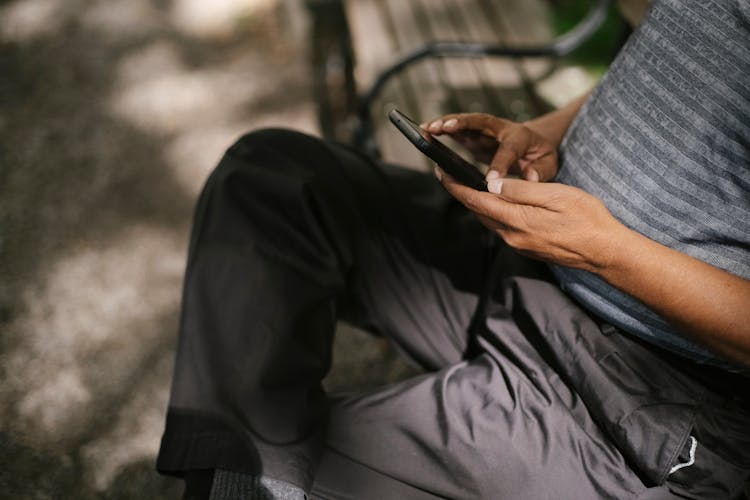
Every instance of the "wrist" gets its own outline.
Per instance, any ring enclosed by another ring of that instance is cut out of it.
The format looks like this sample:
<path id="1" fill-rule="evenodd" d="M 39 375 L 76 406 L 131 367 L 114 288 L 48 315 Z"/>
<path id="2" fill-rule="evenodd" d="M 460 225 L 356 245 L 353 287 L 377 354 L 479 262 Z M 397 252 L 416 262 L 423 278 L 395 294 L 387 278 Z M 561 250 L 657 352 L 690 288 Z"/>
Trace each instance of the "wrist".
<path id="1" fill-rule="evenodd" d="M 599 244 L 594 256 L 590 259 L 591 265 L 590 271 L 598 275 L 610 283 L 618 281 L 620 277 L 631 272 L 633 262 L 638 260 L 643 248 L 642 240 L 644 237 L 614 219 L 614 223 L 598 237 Z"/>

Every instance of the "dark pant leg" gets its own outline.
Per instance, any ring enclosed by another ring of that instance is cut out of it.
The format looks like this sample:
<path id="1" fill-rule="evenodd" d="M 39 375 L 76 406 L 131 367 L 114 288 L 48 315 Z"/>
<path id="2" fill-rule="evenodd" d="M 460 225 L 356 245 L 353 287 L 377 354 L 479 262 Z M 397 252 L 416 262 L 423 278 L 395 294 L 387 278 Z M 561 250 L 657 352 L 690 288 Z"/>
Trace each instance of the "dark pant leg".
<path id="1" fill-rule="evenodd" d="M 319 447 L 319 430 L 327 415 L 327 402 L 319 383 L 329 369 L 331 336 L 338 316 L 390 336 L 428 370 L 459 360 L 466 348 L 466 334 L 486 271 L 487 256 L 482 227 L 443 192 L 436 182 L 425 175 L 387 167 L 382 169 L 352 152 L 297 133 L 273 130 L 252 133 L 233 145 L 210 178 L 197 207 L 186 276 L 177 359 L 166 428 L 158 461 L 160 471 L 173 474 L 189 469 L 220 468 L 268 475 L 309 488 Z"/>

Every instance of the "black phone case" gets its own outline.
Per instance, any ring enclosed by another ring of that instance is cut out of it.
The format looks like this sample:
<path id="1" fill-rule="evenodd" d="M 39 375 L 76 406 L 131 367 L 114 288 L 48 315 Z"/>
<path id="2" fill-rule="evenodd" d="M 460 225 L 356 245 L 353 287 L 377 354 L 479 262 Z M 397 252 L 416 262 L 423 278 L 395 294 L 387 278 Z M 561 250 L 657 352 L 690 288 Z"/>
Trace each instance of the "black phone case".
<path id="1" fill-rule="evenodd" d="M 487 192 L 487 186 L 485 178 L 477 168 L 430 134 L 422 129 L 412 120 L 396 109 L 392 109 L 388 114 L 390 121 L 423 153 L 434 161 L 446 172 L 461 183 L 474 189 Z"/>

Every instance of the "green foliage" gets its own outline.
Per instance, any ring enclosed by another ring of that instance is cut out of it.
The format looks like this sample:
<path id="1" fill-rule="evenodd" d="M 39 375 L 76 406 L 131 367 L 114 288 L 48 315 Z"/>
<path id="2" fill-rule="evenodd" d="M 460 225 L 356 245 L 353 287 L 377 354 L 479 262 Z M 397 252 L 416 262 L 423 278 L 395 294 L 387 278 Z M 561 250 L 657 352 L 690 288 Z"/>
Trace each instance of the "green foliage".
<path id="1" fill-rule="evenodd" d="M 616 54 L 627 36 L 629 28 L 613 4 L 609 9 L 607 17 L 604 23 L 594 35 L 577 50 L 565 59 L 569 62 L 586 66 L 592 73 L 603 73 Z M 554 32 L 558 35 L 571 30 L 583 19 L 591 8 L 595 0 L 552 0 L 552 21 Z"/>

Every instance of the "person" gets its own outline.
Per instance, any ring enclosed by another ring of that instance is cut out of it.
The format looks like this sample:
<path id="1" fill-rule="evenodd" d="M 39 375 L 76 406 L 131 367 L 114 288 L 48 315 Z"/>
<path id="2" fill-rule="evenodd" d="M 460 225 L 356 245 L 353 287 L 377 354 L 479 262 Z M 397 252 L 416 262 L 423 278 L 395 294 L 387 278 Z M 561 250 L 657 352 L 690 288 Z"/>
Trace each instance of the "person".
<path id="1" fill-rule="evenodd" d="M 447 115 L 423 126 L 436 135 L 451 135 L 490 165 L 487 193 L 466 188 L 438 169 L 439 184 L 431 175 L 377 163 L 353 149 L 287 130 L 262 130 L 246 135 L 230 148 L 208 180 L 197 206 L 190 246 L 173 385 L 157 469 L 187 478 L 186 498 L 474 499 L 738 498 L 750 474 L 750 91 L 750 7 L 745 0 L 657 0 L 591 95 L 523 124 L 479 113 Z M 333 329 L 339 318 L 386 337 L 426 373 L 372 391 L 346 395 L 325 395 L 320 383 L 330 366 Z"/>

